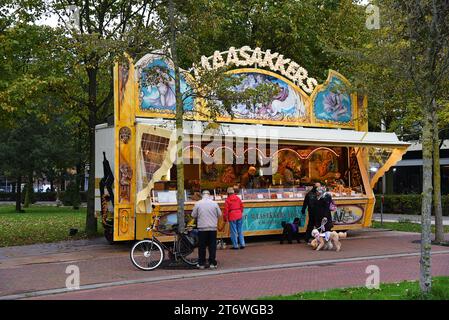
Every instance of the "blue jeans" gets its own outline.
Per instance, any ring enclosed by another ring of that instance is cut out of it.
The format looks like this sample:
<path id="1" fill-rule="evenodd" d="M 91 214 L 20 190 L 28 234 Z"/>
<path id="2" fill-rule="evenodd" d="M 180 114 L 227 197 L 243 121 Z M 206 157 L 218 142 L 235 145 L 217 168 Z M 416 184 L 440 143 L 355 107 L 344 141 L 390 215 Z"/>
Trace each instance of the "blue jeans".
<path id="1" fill-rule="evenodd" d="M 246 245 L 245 244 L 242 227 L 243 227 L 243 219 L 238 219 L 240 220 L 229 221 L 230 225 L 230 235 L 232 243 L 234 248 L 239 248 L 239 244 L 240 242 L 240 246 L 244 247 Z"/>

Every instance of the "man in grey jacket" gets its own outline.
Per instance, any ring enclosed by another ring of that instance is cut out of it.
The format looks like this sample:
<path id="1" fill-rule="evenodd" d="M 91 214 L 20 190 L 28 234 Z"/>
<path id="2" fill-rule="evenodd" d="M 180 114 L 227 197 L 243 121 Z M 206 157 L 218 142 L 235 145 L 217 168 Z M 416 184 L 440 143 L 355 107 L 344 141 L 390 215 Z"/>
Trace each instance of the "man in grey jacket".
<path id="1" fill-rule="evenodd" d="M 192 217 L 197 219 L 197 223 L 199 242 L 198 252 L 199 256 L 197 268 L 201 269 L 205 269 L 206 253 L 206 247 L 208 247 L 209 253 L 209 265 L 211 269 L 217 269 L 216 253 L 217 229 L 218 219 L 222 214 L 218 204 L 212 200 L 209 191 L 205 190 L 202 195 L 202 200 L 198 201 L 195 205 L 192 212 Z"/>

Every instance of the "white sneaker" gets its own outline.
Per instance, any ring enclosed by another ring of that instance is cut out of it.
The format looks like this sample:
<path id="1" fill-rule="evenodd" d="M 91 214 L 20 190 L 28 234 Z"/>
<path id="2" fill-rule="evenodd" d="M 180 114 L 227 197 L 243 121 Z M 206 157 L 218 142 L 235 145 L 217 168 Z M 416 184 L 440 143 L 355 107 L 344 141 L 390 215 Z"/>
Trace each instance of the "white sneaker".
<path id="1" fill-rule="evenodd" d="M 217 269 L 218 268 L 218 264 L 214 264 L 216 265 L 212 264 L 208 267 L 211 269 Z"/>
<path id="2" fill-rule="evenodd" d="M 197 264 L 196 266 L 197 268 L 202 270 L 206 268 L 204 267 L 206 266 Z"/>

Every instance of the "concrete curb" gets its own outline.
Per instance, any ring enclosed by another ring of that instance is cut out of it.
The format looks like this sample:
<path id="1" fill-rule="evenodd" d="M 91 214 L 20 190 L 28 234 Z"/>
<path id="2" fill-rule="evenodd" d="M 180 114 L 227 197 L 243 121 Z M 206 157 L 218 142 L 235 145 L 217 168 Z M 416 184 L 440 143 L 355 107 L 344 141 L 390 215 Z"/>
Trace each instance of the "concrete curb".
<path id="1" fill-rule="evenodd" d="M 36 297 L 74 292 L 97 289 L 134 284 L 151 283 L 174 280 L 187 279 L 191 279 L 211 276 L 235 273 L 251 272 L 278 269 L 283 269 L 303 267 L 316 266 L 330 264 L 353 262 L 365 261 L 394 258 L 421 256 L 419 252 L 415 252 L 413 253 L 406 253 L 385 255 L 369 256 L 351 258 L 335 259 L 316 261 L 311 261 L 296 263 L 280 264 L 263 266 L 229 269 L 223 270 L 205 271 L 189 274 L 156 277 L 131 280 L 127 280 L 94 284 L 82 286 L 77 290 L 65 288 L 53 289 L 30 292 L 12 295 L 0 296 L 0 300 L 13 300 Z M 443 254 L 449 254 L 449 250 L 431 252 L 432 255 Z"/>

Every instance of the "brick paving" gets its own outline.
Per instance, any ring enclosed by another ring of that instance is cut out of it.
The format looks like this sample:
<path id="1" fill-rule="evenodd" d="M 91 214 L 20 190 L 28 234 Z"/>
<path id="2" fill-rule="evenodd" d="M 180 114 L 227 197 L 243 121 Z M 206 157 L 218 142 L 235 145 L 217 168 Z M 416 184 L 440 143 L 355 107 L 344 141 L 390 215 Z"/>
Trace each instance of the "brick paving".
<path id="1" fill-rule="evenodd" d="M 380 268 L 380 282 L 396 282 L 406 280 L 416 280 L 419 276 L 419 257 L 406 257 L 404 258 L 394 258 L 370 261 L 331 264 L 317 267 L 306 267 L 239 273 L 228 275 L 218 275 L 194 279 L 174 280 L 155 283 L 147 283 L 67 293 L 63 294 L 39 297 L 34 299 L 53 299 L 60 300 L 69 299 L 73 300 L 108 299 L 150 300 L 154 299 L 175 300 L 231 300 L 254 299 L 264 296 L 287 295 L 303 291 L 311 291 L 342 287 L 364 286 L 367 275 L 365 271 L 367 266 L 375 264 Z M 432 263 L 432 276 L 449 276 L 449 253 L 433 256 Z"/>
<path id="2" fill-rule="evenodd" d="M 99 243 L 99 239 L 91 245 L 58 245 L 34 246 L 31 251 L 29 246 L 0 249 L 0 296 L 65 287 L 66 267 L 71 264 L 76 264 L 81 270 L 81 286 L 91 284 L 128 280 L 148 279 L 166 276 L 181 275 L 187 276 L 198 274 L 198 270 L 160 269 L 149 272 L 140 271 L 134 268 L 129 259 L 130 244 L 109 245 Z M 373 230 L 352 232 L 349 238 L 342 240 L 343 248 L 341 252 L 327 251 L 315 252 L 303 243 L 299 244 L 281 245 L 276 241 L 258 242 L 250 242 L 244 251 L 219 250 L 217 254 L 220 265 L 220 270 L 305 262 L 357 257 L 419 252 L 419 234 Z M 235 279 L 244 282 L 247 277 L 260 284 L 282 275 L 287 275 L 287 280 L 294 269 L 283 269 L 278 271 L 268 270 L 248 273 L 220 275 L 220 282 L 215 279 L 210 283 L 218 283 L 223 287 L 222 296 L 236 285 L 227 285 Z M 297 273 L 306 277 L 299 282 L 304 283 L 304 290 L 314 289 L 311 274 L 303 271 L 304 267 Z M 343 284 L 336 276 L 325 281 L 333 287 L 337 287 Z M 433 246 L 432 251 L 448 251 L 449 247 Z M 344 269 L 340 263 L 329 274 L 337 273 Z M 271 282 L 261 287 L 270 295 Z M 170 288 L 171 280 L 157 285 Z M 200 284 L 209 277 L 189 281 Z M 116 288 L 102 289 L 107 292 L 119 292 Z M 352 268 L 360 267 L 361 263 L 351 263 Z M 437 255 L 432 260 L 439 261 L 443 255 Z M 303 291 L 302 287 L 295 287 L 290 290 Z M 324 265 L 311 270 L 324 270 Z M 144 283 L 141 288 L 155 284 Z M 395 264 L 399 273 L 403 268 Z M 410 270 L 407 276 L 412 276 L 414 271 Z M 245 297 L 253 297 L 250 291 Z M 186 286 L 186 291 L 191 292 L 190 287 Z M 344 283 L 352 284 L 347 278 Z M 447 267 L 449 262 L 443 259 Z M 410 257 L 411 261 L 417 257 Z"/>

